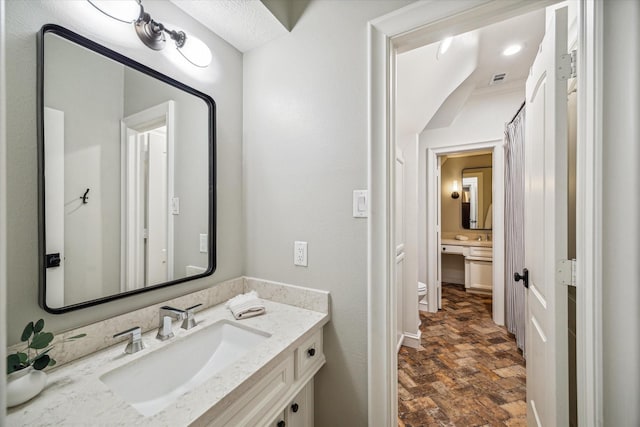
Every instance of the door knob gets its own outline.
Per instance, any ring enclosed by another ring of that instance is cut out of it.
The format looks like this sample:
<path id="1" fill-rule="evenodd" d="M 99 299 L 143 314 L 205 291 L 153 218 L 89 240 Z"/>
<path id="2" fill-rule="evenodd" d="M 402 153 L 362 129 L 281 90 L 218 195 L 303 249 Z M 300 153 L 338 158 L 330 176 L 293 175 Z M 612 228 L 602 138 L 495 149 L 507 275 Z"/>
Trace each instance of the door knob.
<path id="1" fill-rule="evenodd" d="M 517 282 L 521 280 L 522 280 L 525 287 L 526 288 L 530 287 L 529 286 L 529 273 L 527 268 L 523 268 L 523 274 L 517 273 L 519 272 L 514 273 L 514 280 Z"/>

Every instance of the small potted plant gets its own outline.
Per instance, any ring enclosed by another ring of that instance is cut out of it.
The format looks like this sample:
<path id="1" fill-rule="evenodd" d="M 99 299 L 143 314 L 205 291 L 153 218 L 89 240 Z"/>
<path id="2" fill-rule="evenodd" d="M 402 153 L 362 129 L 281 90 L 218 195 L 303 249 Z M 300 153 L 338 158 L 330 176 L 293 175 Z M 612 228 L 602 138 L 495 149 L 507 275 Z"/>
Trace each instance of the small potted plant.
<path id="1" fill-rule="evenodd" d="M 24 329 L 21 336 L 21 341 L 27 344 L 25 348 L 7 356 L 7 406 L 11 407 L 26 402 L 40 393 L 46 385 L 47 376 L 43 369 L 50 366 L 54 366 L 57 362 L 48 354 L 53 348 L 51 344 L 54 338 L 54 333 L 44 331 L 44 320 L 40 319 L 36 322 L 29 322 Z M 64 341 L 71 341 L 84 337 L 86 333 L 65 339 Z"/>

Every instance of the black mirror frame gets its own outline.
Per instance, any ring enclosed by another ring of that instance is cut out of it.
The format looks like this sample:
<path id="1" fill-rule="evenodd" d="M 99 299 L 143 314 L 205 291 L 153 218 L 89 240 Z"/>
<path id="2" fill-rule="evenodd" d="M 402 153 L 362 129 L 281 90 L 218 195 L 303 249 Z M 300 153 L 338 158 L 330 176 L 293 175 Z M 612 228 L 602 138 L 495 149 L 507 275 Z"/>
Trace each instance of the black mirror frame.
<path id="1" fill-rule="evenodd" d="M 37 41 L 37 104 L 38 162 L 38 232 L 39 238 L 38 247 L 39 293 L 38 304 L 46 311 L 53 314 L 60 314 L 109 302 L 119 299 L 205 277 L 213 274 L 216 269 L 216 190 L 215 182 L 216 172 L 216 105 L 213 98 L 176 80 L 131 59 L 65 28 L 55 24 L 46 24 L 39 31 Z M 208 143 L 209 147 L 209 186 L 208 190 L 209 200 L 209 240 L 208 244 L 209 264 L 208 269 L 204 273 L 179 279 L 140 289 L 120 293 L 59 308 L 53 308 L 46 305 L 46 262 L 45 193 L 44 122 L 44 38 L 46 33 L 52 33 L 106 57 L 202 99 L 209 109 Z"/>

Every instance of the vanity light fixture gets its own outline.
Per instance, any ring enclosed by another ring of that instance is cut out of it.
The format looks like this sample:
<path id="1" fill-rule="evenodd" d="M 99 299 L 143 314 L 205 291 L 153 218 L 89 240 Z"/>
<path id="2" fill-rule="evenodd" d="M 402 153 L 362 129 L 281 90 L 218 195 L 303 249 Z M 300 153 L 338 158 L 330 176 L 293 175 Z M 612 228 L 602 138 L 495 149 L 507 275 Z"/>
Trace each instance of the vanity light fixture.
<path id="1" fill-rule="evenodd" d="M 134 24 L 137 35 L 146 46 L 154 50 L 162 50 L 166 44 L 166 35 L 175 42 L 176 49 L 184 58 L 197 67 L 206 68 L 212 60 L 212 54 L 206 44 L 194 36 L 188 35 L 183 31 L 170 30 L 161 23 L 154 20 L 144 9 L 142 5 L 142 0 L 86 0 L 93 6 L 105 15 L 121 22 Z"/>
<path id="2" fill-rule="evenodd" d="M 456 180 L 454 180 L 452 186 L 452 191 L 451 195 L 452 199 L 458 199 L 460 196 L 459 192 L 458 181 Z"/>

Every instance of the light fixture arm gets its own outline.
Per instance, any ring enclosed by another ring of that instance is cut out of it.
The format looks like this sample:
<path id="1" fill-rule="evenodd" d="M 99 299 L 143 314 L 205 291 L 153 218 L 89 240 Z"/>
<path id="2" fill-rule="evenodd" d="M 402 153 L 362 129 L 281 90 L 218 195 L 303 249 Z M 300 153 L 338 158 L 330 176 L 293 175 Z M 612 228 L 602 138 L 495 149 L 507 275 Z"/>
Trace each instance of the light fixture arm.
<path id="1" fill-rule="evenodd" d="M 160 50 L 164 48 L 165 40 L 164 33 L 166 33 L 171 39 L 175 41 L 177 49 L 184 46 L 186 40 L 186 36 L 185 32 L 168 29 L 163 23 L 154 20 L 150 15 L 142 9 L 140 17 L 135 23 L 137 33 L 141 40 L 149 47 L 155 50 Z"/>
<path id="2" fill-rule="evenodd" d="M 114 13 L 115 10 L 100 4 L 101 0 L 86 0 L 90 3 L 97 9 L 106 15 L 114 19 L 127 23 L 133 23 L 137 34 L 140 39 L 147 47 L 158 51 L 163 49 L 166 44 L 166 39 L 165 34 L 174 41 L 179 52 L 192 64 L 202 68 L 206 67 L 211 62 L 211 53 L 207 45 L 196 37 L 188 37 L 184 31 L 168 29 L 163 23 L 154 20 L 149 13 L 145 11 L 142 5 L 142 0 L 132 0 L 137 7 L 134 14 L 123 14 Z"/>

